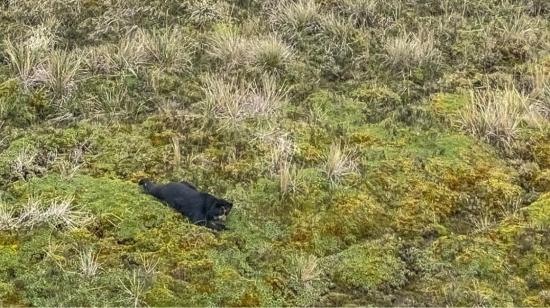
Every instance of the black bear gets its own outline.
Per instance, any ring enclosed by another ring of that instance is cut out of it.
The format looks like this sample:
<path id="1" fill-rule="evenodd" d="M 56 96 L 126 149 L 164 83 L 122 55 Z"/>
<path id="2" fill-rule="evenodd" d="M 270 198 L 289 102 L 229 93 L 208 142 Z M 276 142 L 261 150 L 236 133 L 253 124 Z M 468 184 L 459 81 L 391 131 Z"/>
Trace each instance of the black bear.
<path id="1" fill-rule="evenodd" d="M 139 184 L 145 192 L 165 202 L 171 207 L 190 219 L 192 223 L 203 226 L 219 231 L 225 229 L 225 220 L 232 207 L 232 203 L 222 199 L 217 198 L 207 193 L 199 192 L 193 185 L 186 182 L 170 183 L 162 185 L 158 185 L 147 179 L 140 179 Z"/>

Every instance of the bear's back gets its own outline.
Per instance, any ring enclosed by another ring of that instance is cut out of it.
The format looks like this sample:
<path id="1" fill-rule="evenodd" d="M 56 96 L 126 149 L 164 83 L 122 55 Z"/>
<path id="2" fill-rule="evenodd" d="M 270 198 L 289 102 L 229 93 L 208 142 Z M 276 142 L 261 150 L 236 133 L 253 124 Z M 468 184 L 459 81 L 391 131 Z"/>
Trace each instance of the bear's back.
<path id="1" fill-rule="evenodd" d="M 169 183 L 162 185 L 157 185 L 151 192 L 151 194 L 160 199 L 192 220 L 197 219 L 204 213 L 204 198 L 203 194 L 192 188 L 189 185 L 181 183 Z"/>
<path id="2" fill-rule="evenodd" d="M 199 192 L 191 188 L 187 185 L 180 183 L 169 183 L 162 185 L 157 185 L 151 193 L 161 199 L 167 200 L 172 199 L 189 197 L 200 194 Z"/>

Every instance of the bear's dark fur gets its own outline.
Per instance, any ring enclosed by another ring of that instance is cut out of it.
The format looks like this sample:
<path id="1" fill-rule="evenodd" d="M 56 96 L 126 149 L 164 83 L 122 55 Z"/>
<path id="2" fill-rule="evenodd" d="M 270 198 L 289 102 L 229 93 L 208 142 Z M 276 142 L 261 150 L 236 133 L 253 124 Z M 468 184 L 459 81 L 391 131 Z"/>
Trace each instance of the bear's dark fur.
<path id="1" fill-rule="evenodd" d="M 183 181 L 178 183 L 174 182 L 162 185 L 157 185 L 147 179 L 141 179 L 139 184 L 145 192 L 153 196 L 166 203 L 171 207 L 181 213 L 188 218 L 195 224 L 207 227 L 218 231 L 225 229 L 225 219 L 232 207 L 232 203 L 215 197 L 207 193 L 199 192 L 193 185 Z"/>

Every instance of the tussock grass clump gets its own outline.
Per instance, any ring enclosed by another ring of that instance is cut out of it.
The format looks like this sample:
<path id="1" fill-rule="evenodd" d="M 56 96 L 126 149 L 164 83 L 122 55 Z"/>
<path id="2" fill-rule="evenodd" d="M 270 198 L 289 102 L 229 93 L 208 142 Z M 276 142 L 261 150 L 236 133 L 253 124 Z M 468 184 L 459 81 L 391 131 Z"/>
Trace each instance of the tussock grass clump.
<path id="1" fill-rule="evenodd" d="M 234 79 L 229 79 L 218 76 L 210 76 L 205 79 L 203 90 L 204 96 L 203 107 L 207 114 L 213 115 L 215 118 L 228 120 L 232 123 L 236 123 L 246 119 L 263 117 L 268 119 L 286 103 L 286 99 L 287 91 L 286 87 L 280 87 L 275 78 L 269 75 L 264 75 L 259 82 L 254 82 L 250 84 L 244 84 Z"/>
<path id="2" fill-rule="evenodd" d="M 87 278 L 95 277 L 101 267 L 101 266 L 97 259 L 98 259 L 98 254 L 96 254 L 90 249 L 85 250 L 80 250 L 79 253 L 80 273 L 82 277 Z"/>
<path id="3" fill-rule="evenodd" d="M 9 66 L 12 71 L 26 89 L 41 84 L 45 85 L 53 94 L 55 98 L 61 98 L 70 94 L 75 88 L 77 81 L 82 78 L 83 69 L 81 65 L 85 57 L 82 51 L 50 50 L 51 44 L 51 39 L 41 39 L 33 40 L 31 36 L 29 40 L 17 43 L 10 40 L 5 40 L 5 51 L 8 56 Z"/>
<path id="4" fill-rule="evenodd" d="M 514 88 L 509 87 L 503 90 L 491 91 L 472 91 L 470 94 L 470 100 L 468 104 L 461 114 L 461 123 L 462 129 L 475 136 L 489 143 L 504 149 L 510 149 L 513 142 L 517 137 L 521 122 L 525 119 L 529 106 L 528 98 L 519 92 Z"/>
<path id="5" fill-rule="evenodd" d="M 82 8 L 82 2 L 80 1 L 41 0 L 18 0 L 16 1 L 8 1 L 11 3 L 5 5 L 2 9 L 8 12 L 12 17 L 17 19 L 19 22 L 27 24 L 39 24 L 58 17 L 77 17 Z"/>
<path id="6" fill-rule="evenodd" d="M 130 99 L 128 90 L 126 86 L 120 82 L 117 82 L 115 87 L 108 87 L 106 86 L 102 87 L 98 95 L 93 96 L 84 102 L 84 106 L 86 106 L 85 112 L 88 117 L 96 118 L 107 117 L 113 119 L 131 119 L 146 110 L 146 102 L 139 99 Z"/>
<path id="7" fill-rule="evenodd" d="M 12 174 L 19 178 L 24 180 L 30 171 L 36 169 L 35 162 L 36 158 L 38 154 L 36 150 L 32 148 L 28 147 L 21 150 L 14 159 L 11 164 L 10 170 Z"/>
<path id="8" fill-rule="evenodd" d="M 368 27 L 376 25 L 382 17 L 380 13 L 380 5 L 384 5 L 386 4 L 379 0 L 343 0 L 339 1 L 337 9 L 344 16 L 349 19 L 352 24 L 358 27 Z"/>
<path id="9" fill-rule="evenodd" d="M 314 282 L 321 279 L 321 275 L 324 273 L 320 265 L 319 258 L 314 255 L 305 256 L 303 255 L 293 256 L 292 262 L 294 266 L 294 278 L 305 286 L 310 286 Z"/>
<path id="10" fill-rule="evenodd" d="M 539 115 L 550 121 L 550 83 L 544 87 L 541 97 L 534 102 L 533 107 Z"/>
<path id="11" fill-rule="evenodd" d="M 296 150 L 296 146 L 293 141 L 289 138 L 287 134 L 283 134 L 273 138 L 268 138 L 264 141 L 271 145 L 271 163 L 270 170 L 272 174 L 276 174 L 280 168 L 292 160 L 294 154 Z"/>
<path id="12" fill-rule="evenodd" d="M 116 68 L 115 57 L 116 48 L 109 44 L 96 46 L 87 49 L 86 55 L 83 60 L 83 62 L 85 69 L 94 75 L 105 74 L 109 74 Z"/>
<path id="13" fill-rule="evenodd" d="M 307 54 L 317 62 L 323 74 L 328 80 L 344 79 L 350 77 L 353 65 L 362 61 L 357 60 L 368 57 L 369 47 L 366 41 L 368 36 L 367 32 L 356 29 L 348 19 L 343 18 L 335 13 L 330 12 L 319 17 L 318 31 L 315 35 L 308 38 L 303 38 L 296 40 L 297 48 Z M 314 44 L 314 46 L 309 45 Z"/>
<path id="14" fill-rule="evenodd" d="M 81 65 L 84 59 L 84 55 L 79 51 L 72 52 L 60 50 L 56 50 L 51 53 L 47 59 L 43 67 L 40 71 L 40 77 L 56 98 L 62 98 L 71 94 L 72 91 L 75 90 L 77 82 L 83 78 L 83 70 Z"/>
<path id="15" fill-rule="evenodd" d="M 247 38 L 232 29 L 223 29 L 216 32 L 211 36 L 208 47 L 208 54 L 219 63 L 227 69 L 232 69 L 243 68 L 247 70 L 251 70 L 256 69 L 260 71 L 265 71 L 274 72 L 285 68 L 291 59 L 293 54 L 291 48 L 281 40 L 276 35 L 272 34 L 260 37 Z"/>
<path id="16" fill-rule="evenodd" d="M 156 274 L 158 269 L 157 268 L 160 260 L 157 258 L 152 257 L 144 255 L 145 254 L 141 254 L 140 253 L 139 258 L 141 265 L 143 271 L 146 276 L 152 276 Z"/>
<path id="17" fill-rule="evenodd" d="M 56 165 L 57 169 L 62 176 L 67 179 L 73 178 L 78 171 L 84 163 L 84 150 L 82 146 L 74 148 L 68 155 L 66 155 L 65 159 L 61 159 Z"/>
<path id="18" fill-rule="evenodd" d="M 526 10 L 529 14 L 534 16 L 538 15 L 542 15 L 550 13 L 550 3 L 544 0 L 532 0 L 527 3 L 527 4 L 525 8 Z"/>
<path id="19" fill-rule="evenodd" d="M 253 114 L 270 116 L 280 109 L 287 101 L 287 88 L 278 84 L 277 80 L 273 77 L 269 75 L 263 75 L 260 82 L 254 82 L 249 90 L 248 99 L 248 108 Z"/>
<path id="20" fill-rule="evenodd" d="M 29 48 L 33 50 L 40 51 L 52 50 L 59 39 L 56 33 L 61 23 L 57 18 L 53 17 L 49 17 L 45 22 L 37 26 L 31 27 L 29 30 L 28 37 L 25 41 L 25 43 Z"/>
<path id="21" fill-rule="evenodd" d="M 117 69 L 122 70 L 124 69 L 136 74 L 140 67 L 146 64 L 146 58 L 147 54 L 145 49 L 146 43 L 141 31 L 136 31 L 136 32 L 123 37 L 115 47 L 115 51 L 110 58 L 110 62 L 114 63 Z"/>
<path id="22" fill-rule="evenodd" d="M 386 54 L 386 64 L 396 71 L 409 71 L 414 68 L 420 66 L 434 66 L 438 64 L 440 60 L 441 54 L 435 46 L 433 34 L 429 33 L 414 34 L 408 33 L 402 33 L 398 36 L 390 39 L 384 44 L 384 50 Z"/>
<path id="23" fill-rule="evenodd" d="M 324 43 L 324 50 L 345 49 L 351 49 L 350 45 L 354 40 L 354 29 L 350 23 L 342 19 L 335 14 L 331 14 L 323 15 L 320 25 L 322 33 L 325 38 Z"/>
<path id="24" fill-rule="evenodd" d="M 225 3 L 217 1 L 207 0 L 200 0 L 196 1 L 190 1 L 186 8 L 189 13 L 189 20 L 191 24 L 201 29 L 206 28 L 220 21 L 228 19 L 230 15 L 229 12 L 229 8 Z"/>
<path id="25" fill-rule="evenodd" d="M 150 287 L 140 270 L 133 270 L 131 277 L 128 277 L 124 280 L 120 279 L 119 281 L 122 289 L 127 300 L 133 304 L 133 307 L 139 307 L 144 304 L 143 299 L 146 292 Z"/>
<path id="26" fill-rule="evenodd" d="M 193 43 L 187 39 L 185 35 L 177 28 L 169 28 L 167 29 L 159 29 L 146 32 L 141 31 L 140 35 L 144 43 L 144 49 L 147 62 L 159 65 L 163 69 L 169 72 L 182 72 L 186 71 L 190 68 L 192 63 Z"/>
<path id="27" fill-rule="evenodd" d="M 532 87 L 531 91 L 530 96 L 533 102 L 531 108 L 537 113 L 545 119 L 550 120 L 550 69 L 546 70 L 544 66 L 540 65 L 533 65 L 531 69 L 532 71 Z"/>
<path id="28" fill-rule="evenodd" d="M 158 14 L 151 5 L 146 5 L 151 2 L 122 1 L 107 2 L 98 3 L 102 8 L 99 12 L 90 14 L 90 18 L 86 22 L 89 28 L 85 34 L 87 39 L 96 42 L 104 40 L 112 40 L 128 34 L 135 30 L 140 19 L 146 16 L 153 19 L 158 18 Z"/>
<path id="29" fill-rule="evenodd" d="M 260 67 L 271 71 L 279 69 L 284 69 L 292 58 L 293 54 L 291 47 L 286 44 L 275 35 L 272 34 L 265 37 L 260 38 L 253 42 L 253 46 L 252 50 L 253 56 L 253 64 Z"/>
<path id="30" fill-rule="evenodd" d="M 271 10 L 270 15 L 270 19 L 275 29 L 285 37 L 290 38 L 294 37 L 299 32 L 314 33 L 319 30 L 319 24 L 321 16 L 320 11 L 320 6 L 313 0 L 300 0 L 298 1 L 282 1 Z"/>
<path id="31" fill-rule="evenodd" d="M 297 181 L 298 171 L 296 166 L 288 161 L 284 161 L 281 165 L 279 169 L 279 187 L 281 195 L 283 198 L 290 194 L 295 193 L 298 189 L 298 185 Z"/>
<path id="32" fill-rule="evenodd" d="M 535 63 L 530 65 L 529 70 L 530 75 L 532 76 L 531 93 L 534 97 L 540 97 L 544 96 L 544 92 L 546 88 L 550 87 L 550 68 L 546 68 L 542 65 Z"/>
<path id="33" fill-rule="evenodd" d="M 326 157 L 326 161 L 324 167 L 324 172 L 331 183 L 332 184 L 337 184 L 342 182 L 345 177 L 349 175 L 358 173 L 358 165 L 356 161 L 354 151 L 346 146 L 343 146 L 337 143 L 333 143 L 330 147 L 328 155 Z"/>
<path id="34" fill-rule="evenodd" d="M 236 80 L 226 80 L 219 76 L 209 76 L 205 79 L 203 89 L 202 87 L 204 98 L 204 108 L 208 115 L 209 114 L 219 118 L 240 119 L 242 118 L 242 105 L 245 99 L 246 94 L 243 92 L 247 90 L 240 89 Z"/>
<path id="35" fill-rule="evenodd" d="M 43 206 L 38 200 L 30 199 L 19 212 L 9 208 L 4 204 L 0 205 L 0 230 L 9 230 L 32 229 L 42 225 L 47 224 L 55 228 L 61 226 L 73 229 L 81 227 L 90 221 L 89 215 L 73 206 L 73 198 L 64 198 L 66 199 L 54 200 L 47 206 Z"/>
<path id="36" fill-rule="evenodd" d="M 37 79 L 35 74 L 39 63 L 40 63 L 40 55 L 33 49 L 29 46 L 22 43 L 17 43 L 8 39 L 4 43 L 4 50 L 8 57 L 8 64 L 11 71 L 26 89 L 27 89 L 37 83 Z"/>
<path id="37" fill-rule="evenodd" d="M 86 213 L 73 206 L 73 198 L 66 198 L 64 199 L 51 201 L 49 206 L 42 212 L 39 222 L 47 223 L 54 227 L 61 225 L 73 229 L 81 227 L 89 222 L 90 218 Z"/>
<path id="38" fill-rule="evenodd" d="M 281 195 L 283 198 L 290 194 L 295 193 L 298 189 L 298 168 L 293 162 L 293 158 L 296 151 L 296 146 L 293 140 L 290 138 L 288 133 L 277 131 L 268 133 L 268 135 L 261 136 L 263 145 L 264 143 L 269 149 L 269 157 L 270 161 L 269 166 L 269 172 L 271 176 L 277 178 L 279 181 L 279 187 Z"/>
<path id="39" fill-rule="evenodd" d="M 505 57 L 512 57 L 520 59 L 528 59 L 535 55 L 538 50 L 543 47 L 542 43 L 548 38 L 547 32 L 541 31 L 545 25 L 543 20 L 516 13 L 512 15 L 497 19 L 494 26 L 493 35 L 487 39 L 495 39 L 495 47 L 503 52 Z"/>
<path id="40" fill-rule="evenodd" d="M 233 29 L 224 29 L 215 32 L 210 38 L 208 46 L 208 54 L 213 58 L 218 60 L 223 65 L 228 68 L 234 68 L 242 65 L 248 62 L 249 58 L 249 44 L 246 39 Z"/>
<path id="41" fill-rule="evenodd" d="M 5 204 L 0 204 L 0 230 L 8 230 L 15 229 L 18 225 L 18 220 L 14 209 L 9 206 Z"/>
<path id="42" fill-rule="evenodd" d="M 487 231 L 491 229 L 495 224 L 495 219 L 491 217 L 489 213 L 482 212 L 479 216 L 474 217 L 471 219 L 471 223 L 473 230 L 474 233 L 482 233 Z"/>
<path id="43" fill-rule="evenodd" d="M 111 47 L 109 46 L 97 49 L 91 54 L 89 66 L 93 67 L 100 71 L 108 72 L 113 66 L 120 70 L 126 70 L 136 75 L 140 69 L 149 66 L 154 66 L 163 71 L 170 73 L 182 73 L 188 71 L 191 67 L 194 48 L 194 43 L 184 35 L 181 29 L 176 27 L 171 28 L 148 30 L 139 29 L 130 34 L 123 37 L 114 47 L 114 51 L 110 51 Z"/>

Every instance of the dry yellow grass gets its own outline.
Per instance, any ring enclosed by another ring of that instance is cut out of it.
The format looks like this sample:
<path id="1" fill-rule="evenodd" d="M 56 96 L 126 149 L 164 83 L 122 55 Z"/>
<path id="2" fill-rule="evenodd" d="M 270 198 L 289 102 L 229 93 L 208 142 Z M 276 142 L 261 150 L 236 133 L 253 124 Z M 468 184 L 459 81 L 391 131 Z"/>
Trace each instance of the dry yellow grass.
<path id="1" fill-rule="evenodd" d="M 524 121 L 529 109 L 529 102 L 527 97 L 520 93 L 514 88 L 508 88 L 501 90 L 471 91 L 469 104 L 468 104 L 461 114 L 461 124 L 463 129 L 471 134 L 503 149 L 509 149 L 516 138 L 522 121 Z"/>

